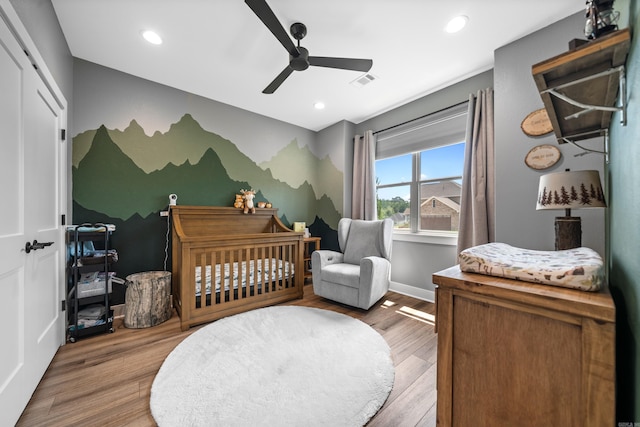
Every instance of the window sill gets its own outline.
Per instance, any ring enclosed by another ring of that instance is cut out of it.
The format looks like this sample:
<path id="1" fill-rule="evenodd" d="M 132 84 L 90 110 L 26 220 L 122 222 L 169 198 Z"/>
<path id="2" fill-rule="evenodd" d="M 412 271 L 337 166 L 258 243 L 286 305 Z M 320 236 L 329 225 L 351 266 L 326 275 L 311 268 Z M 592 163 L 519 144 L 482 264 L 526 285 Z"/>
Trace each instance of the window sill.
<path id="1" fill-rule="evenodd" d="M 440 232 L 436 231 L 413 233 L 409 231 L 400 231 L 394 230 L 393 236 L 393 240 L 396 241 L 417 243 L 438 245 L 455 246 L 457 245 L 458 236 L 458 232 L 445 232 L 447 231 Z"/>

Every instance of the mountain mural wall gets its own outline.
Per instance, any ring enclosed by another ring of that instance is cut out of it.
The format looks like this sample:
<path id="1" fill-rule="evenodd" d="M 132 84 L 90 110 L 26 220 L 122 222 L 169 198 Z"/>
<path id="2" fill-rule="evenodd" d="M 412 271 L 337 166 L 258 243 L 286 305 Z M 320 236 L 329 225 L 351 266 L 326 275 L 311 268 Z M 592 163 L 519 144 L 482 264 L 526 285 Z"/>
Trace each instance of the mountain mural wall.
<path id="1" fill-rule="evenodd" d="M 281 150 L 273 157 L 269 161 L 260 163 L 260 167 L 265 170 L 269 169 L 275 178 L 288 183 L 293 186 L 303 185 L 304 179 L 313 186 L 317 197 L 325 195 L 337 205 L 342 198 L 343 192 L 343 173 L 339 171 L 327 156 L 319 160 L 307 147 L 298 147 L 297 141 L 293 141 Z M 315 171 L 314 176 L 308 176 L 309 171 Z M 297 159 L 293 164 L 292 159 Z"/>
<path id="2" fill-rule="evenodd" d="M 101 128 L 84 132 L 75 137 L 73 142 L 74 186 L 74 201 L 86 207 L 123 219 L 136 213 L 144 217 L 165 207 L 168 194 L 176 193 L 180 204 L 214 204 L 231 207 L 235 195 L 240 189 L 250 187 L 259 192 L 259 200 L 269 201 L 291 221 L 313 222 L 316 215 L 336 226 L 341 214 L 335 209 L 332 197 L 341 197 L 339 193 L 331 194 L 331 189 L 342 186 L 342 174 L 334 167 L 323 166 L 323 170 L 330 170 L 321 181 L 316 178 L 317 163 L 331 163 L 326 159 L 320 160 L 307 150 L 282 150 L 264 170 L 242 152 L 230 141 L 203 129 L 190 114 L 186 114 L 164 134 L 157 132 L 149 138 L 134 120 L 124 131 Z M 289 170 L 278 179 L 274 178 L 272 170 Z M 317 182 L 336 181 L 333 186 Z M 216 153 L 216 160 L 212 159 L 210 151 Z"/>
<path id="3" fill-rule="evenodd" d="M 276 207 L 283 222 L 289 226 L 295 221 L 306 221 L 313 235 L 333 237 L 340 215 L 330 197 L 339 197 L 325 184 L 321 184 L 316 172 L 323 163 L 322 170 L 330 170 L 330 176 L 324 175 L 328 181 L 342 184 L 342 173 L 327 165 L 328 159 L 319 159 L 305 149 L 298 149 L 295 141 L 261 167 L 240 151 L 232 142 L 204 129 L 187 113 L 178 122 L 173 124 L 166 133 L 157 132 L 148 137 L 134 119 L 125 130 L 108 129 L 104 126 L 78 134 L 73 140 L 73 178 L 74 224 L 96 221 L 116 223 L 117 229 L 113 237 L 114 247 L 121 253 L 117 274 L 122 277 L 135 272 L 162 269 L 164 265 L 166 240 L 166 221 L 158 213 L 166 209 L 169 193 L 178 194 L 178 204 L 195 205 L 232 206 L 235 196 L 241 189 L 252 188 L 257 191 L 256 201 L 269 201 Z M 278 178 L 274 178 L 274 170 L 278 172 Z"/>

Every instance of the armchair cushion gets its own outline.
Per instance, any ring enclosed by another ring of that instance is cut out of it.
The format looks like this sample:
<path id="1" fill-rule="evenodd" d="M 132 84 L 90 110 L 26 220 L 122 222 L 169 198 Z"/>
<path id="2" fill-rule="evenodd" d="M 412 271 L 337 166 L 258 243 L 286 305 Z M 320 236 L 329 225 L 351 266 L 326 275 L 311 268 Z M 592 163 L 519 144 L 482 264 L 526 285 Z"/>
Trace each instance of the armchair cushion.
<path id="1" fill-rule="evenodd" d="M 344 263 L 359 264 L 362 258 L 370 256 L 375 256 L 389 259 L 391 254 L 391 240 L 393 224 L 390 220 L 384 221 L 345 220 L 341 220 L 338 229 L 338 236 L 340 248 L 344 254 Z"/>
<path id="2" fill-rule="evenodd" d="M 358 288 L 360 281 L 360 265 L 344 263 L 339 263 L 337 264 L 327 265 L 322 271 L 321 275 L 323 280 L 333 283 L 337 283 L 354 288 Z"/>

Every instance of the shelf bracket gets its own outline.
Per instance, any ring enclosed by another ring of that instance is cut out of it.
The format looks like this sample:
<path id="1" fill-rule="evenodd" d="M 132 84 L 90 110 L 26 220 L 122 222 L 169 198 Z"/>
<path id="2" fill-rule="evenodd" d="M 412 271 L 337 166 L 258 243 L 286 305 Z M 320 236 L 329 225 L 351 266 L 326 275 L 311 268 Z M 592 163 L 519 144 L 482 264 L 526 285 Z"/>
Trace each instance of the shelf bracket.
<path id="1" fill-rule="evenodd" d="M 624 127 L 626 124 L 626 86 L 625 67 L 622 65 L 617 67 L 561 85 L 543 91 L 541 94 L 547 93 L 556 97 L 566 102 L 582 109 L 576 113 L 565 117 L 565 120 L 578 118 L 584 114 L 594 111 L 600 111 L 621 112 L 620 122 Z M 598 78 L 608 75 L 618 73 L 619 85 L 619 93 L 618 97 L 620 101 L 620 106 L 616 107 L 611 107 L 586 104 L 575 100 L 557 91 L 564 88 L 589 81 Z"/>
<path id="2" fill-rule="evenodd" d="M 584 151 L 578 154 L 575 154 L 574 157 L 577 157 L 592 153 L 595 153 L 604 155 L 606 164 L 609 164 L 609 136 L 608 129 L 605 129 L 597 133 L 604 138 L 604 151 L 590 149 L 578 144 L 575 140 L 569 138 L 573 138 L 588 135 L 594 135 L 594 137 L 599 135 L 590 132 L 579 134 L 574 135 L 567 137 L 563 137 L 559 139 L 574 146 Z"/>

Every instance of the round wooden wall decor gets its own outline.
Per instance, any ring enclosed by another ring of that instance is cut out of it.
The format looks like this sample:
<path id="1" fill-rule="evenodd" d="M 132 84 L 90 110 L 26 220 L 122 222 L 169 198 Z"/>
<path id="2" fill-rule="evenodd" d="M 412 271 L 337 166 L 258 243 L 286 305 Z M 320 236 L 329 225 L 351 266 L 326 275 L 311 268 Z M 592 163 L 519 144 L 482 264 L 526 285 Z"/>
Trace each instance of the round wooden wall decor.
<path id="1" fill-rule="evenodd" d="M 529 136 L 541 136 L 549 133 L 553 131 L 552 125 L 547 112 L 545 108 L 541 108 L 528 114 L 521 124 L 521 128 L 524 133 Z"/>
<path id="2" fill-rule="evenodd" d="M 528 167 L 537 170 L 544 170 L 556 164 L 560 159 L 562 155 L 559 149 L 552 145 L 548 145 L 540 145 L 533 148 L 529 151 L 525 157 L 525 162 Z"/>

